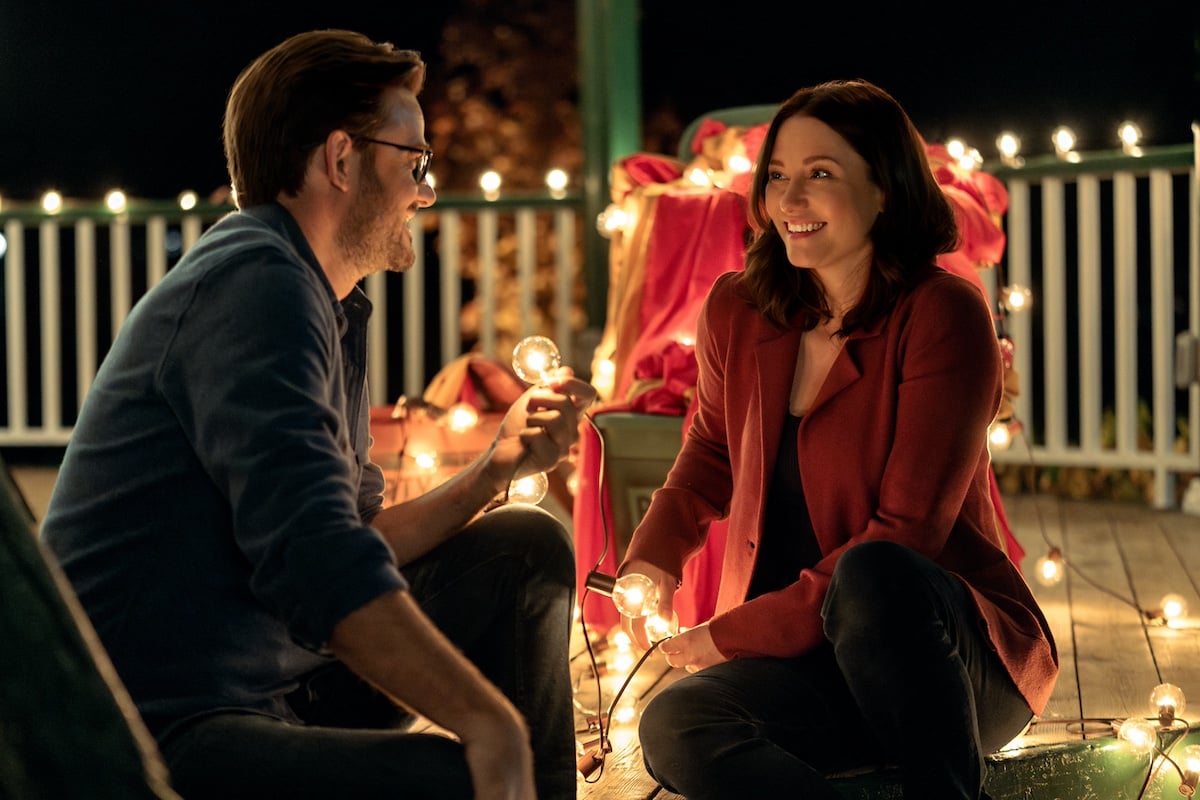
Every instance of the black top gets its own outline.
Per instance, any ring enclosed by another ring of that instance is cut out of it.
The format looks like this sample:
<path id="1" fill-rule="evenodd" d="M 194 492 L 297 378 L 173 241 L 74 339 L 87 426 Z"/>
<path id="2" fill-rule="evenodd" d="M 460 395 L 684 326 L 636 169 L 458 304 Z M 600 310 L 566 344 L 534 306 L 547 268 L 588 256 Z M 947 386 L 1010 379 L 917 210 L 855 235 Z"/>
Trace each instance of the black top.
<path id="1" fill-rule="evenodd" d="M 800 570 L 815 565 L 821 558 L 804 495 L 799 467 L 797 441 L 801 418 L 789 413 L 785 418 L 780 447 L 768 491 L 763 530 L 752 580 L 747 599 L 786 587 L 797 580 Z"/>

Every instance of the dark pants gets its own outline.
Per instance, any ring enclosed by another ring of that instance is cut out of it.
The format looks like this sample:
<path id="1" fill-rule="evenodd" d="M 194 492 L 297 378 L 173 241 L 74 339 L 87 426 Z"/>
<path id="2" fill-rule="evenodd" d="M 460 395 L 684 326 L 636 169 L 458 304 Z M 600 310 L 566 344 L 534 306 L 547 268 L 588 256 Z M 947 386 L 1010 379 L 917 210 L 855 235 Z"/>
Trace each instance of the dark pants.
<path id="1" fill-rule="evenodd" d="M 648 703 L 639 727 L 647 771 L 665 787 L 690 799 L 780 796 L 838 800 L 842 797 L 823 776 L 855 767 L 889 764 L 900 767 L 905 797 L 917 800 L 976 800 L 984 796 L 985 755 L 1001 747 L 1021 731 L 1033 715 L 983 635 L 968 592 L 958 580 L 921 555 L 891 542 L 870 542 L 851 548 L 838 561 L 822 612 L 828 645 L 796 659 L 746 658 L 719 664 L 679 680 Z"/>
<path id="2" fill-rule="evenodd" d="M 576 797 L 574 721 L 568 655 L 575 578 L 573 548 L 567 531 L 553 516 L 536 507 L 512 505 L 489 512 L 458 535 L 402 570 L 424 612 L 523 712 L 531 731 L 538 798 L 547 800 Z M 472 787 L 461 745 L 442 736 L 405 732 L 411 719 L 337 663 L 309 677 L 289 701 L 306 726 L 251 713 L 220 713 L 207 716 L 171 734 L 162 746 L 174 786 L 187 800 L 282 797 L 295 798 L 472 798 Z"/>

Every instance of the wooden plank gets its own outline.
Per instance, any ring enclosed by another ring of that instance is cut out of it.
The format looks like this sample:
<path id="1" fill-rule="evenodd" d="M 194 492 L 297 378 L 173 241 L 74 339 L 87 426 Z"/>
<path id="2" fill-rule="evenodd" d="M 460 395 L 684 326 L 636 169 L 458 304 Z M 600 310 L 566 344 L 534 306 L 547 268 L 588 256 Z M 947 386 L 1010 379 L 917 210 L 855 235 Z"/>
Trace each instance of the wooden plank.
<path id="1" fill-rule="evenodd" d="M 1076 648 L 1080 703 L 1083 717 L 1111 719 L 1145 715 L 1148 693 L 1157 684 L 1157 674 L 1139 609 L 1133 604 L 1133 592 L 1112 522 L 1113 509 L 1106 504 L 1065 502 L 1065 555 L 1070 568 L 1067 575 Z"/>
<path id="2" fill-rule="evenodd" d="M 1022 571 L 1035 595 L 1051 629 L 1059 655 L 1060 673 L 1050 700 L 1034 727 L 1012 744 L 1019 746 L 1048 741 L 1061 741 L 1073 737 L 1064 720 L 1075 720 L 1082 716 L 1078 690 L 1073 629 L 1071 624 L 1068 585 L 1065 580 L 1052 585 L 1044 585 L 1036 577 L 1037 561 L 1049 552 L 1051 547 L 1062 547 L 1063 539 L 1059 502 L 1055 498 L 1036 495 L 1016 495 L 1003 498 L 1004 507 L 1014 536 L 1025 550 Z"/>
<path id="3" fill-rule="evenodd" d="M 1114 525 L 1132 583 L 1136 599 L 1144 610 L 1155 612 L 1162 608 L 1162 598 L 1169 593 L 1177 594 L 1185 600 L 1190 610 L 1200 610 L 1200 596 L 1177 550 L 1167 535 L 1170 515 L 1151 513 L 1139 508 L 1113 508 Z M 1157 672 L 1156 683 L 1170 683 L 1185 689 L 1191 688 L 1196 699 L 1200 699 L 1200 638 L 1196 622 L 1193 616 L 1167 625 L 1150 622 L 1145 627 Z M 1146 688 L 1145 715 L 1154 713 L 1149 701 L 1151 686 Z"/>

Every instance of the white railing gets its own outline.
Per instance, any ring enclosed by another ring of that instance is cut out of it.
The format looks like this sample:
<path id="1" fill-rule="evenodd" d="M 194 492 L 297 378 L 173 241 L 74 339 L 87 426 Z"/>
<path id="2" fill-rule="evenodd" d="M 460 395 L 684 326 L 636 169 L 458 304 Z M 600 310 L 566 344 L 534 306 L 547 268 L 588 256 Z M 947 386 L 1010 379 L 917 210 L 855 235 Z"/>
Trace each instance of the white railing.
<path id="1" fill-rule="evenodd" d="M 1048 465 L 1147 470 L 1154 474 L 1154 506 L 1175 506 L 1175 477 L 1182 473 L 1200 473 L 1200 385 L 1197 381 L 1197 345 L 1200 341 L 1200 188 L 1197 165 L 1198 145 L 1184 148 L 1169 148 L 1137 158 L 1116 154 L 1096 154 L 1074 163 L 1049 161 L 997 172 L 1007 184 L 1010 202 L 1005 221 L 1008 240 L 1001 274 L 990 276 L 994 292 L 997 281 L 1035 288 L 1035 301 L 1030 310 L 1008 316 L 1004 323 L 1016 346 L 1015 364 L 1022 386 L 1015 406 L 1028 443 L 992 453 L 997 464 L 1034 463 Z"/>
<path id="2" fill-rule="evenodd" d="M 1007 257 L 986 279 L 1029 286 L 1036 292 L 1032 309 L 1004 320 L 1016 346 L 1016 365 L 1022 384 L 1016 407 L 1031 449 L 1019 445 L 994 453 L 995 462 L 1153 470 L 1156 506 L 1173 506 L 1176 475 L 1200 472 L 1200 384 L 1176 385 L 1176 374 L 1187 375 L 1200 345 L 1200 187 L 1194 146 L 1148 151 L 1141 159 L 1111 154 L 1084 155 L 1078 163 L 1044 161 L 995 171 L 1009 189 Z M 392 403 L 400 394 L 418 396 L 435 371 L 467 350 L 503 358 L 504 337 L 541 332 L 557 340 L 567 363 L 586 368 L 593 353 L 575 351 L 582 315 L 581 215 L 578 201 L 543 198 L 502 202 L 444 200 L 416 218 L 417 265 L 407 273 L 372 275 L 365 286 L 375 305 L 370 341 L 372 404 Z M 63 445 L 70 436 L 72 422 L 98 363 L 133 301 L 160 277 L 221 210 L 185 214 L 160 203 L 161 209 L 123 215 L 0 210 L 0 228 L 7 241 L 4 289 L 5 385 L 0 416 L 0 446 Z M 463 286 L 474 292 L 475 341 L 463 341 Z M 1149 432 L 1139 417 L 1148 410 L 1153 424 Z"/>
<path id="3" fill-rule="evenodd" d="M 442 200 L 413 220 L 416 265 L 403 274 L 376 274 L 364 285 L 375 309 L 371 319 L 369 377 L 372 405 L 392 403 L 402 394 L 419 397 L 436 371 L 466 351 L 503 358 L 512 338 L 539 332 L 555 339 L 567 364 L 575 363 L 572 349 L 582 324 L 578 304 L 581 282 L 578 199 Z M 3 395 L 0 399 L 0 446 L 62 446 L 69 440 L 74 420 L 99 363 L 132 306 L 227 208 L 207 206 L 187 213 L 166 203 L 142 203 L 116 215 L 101 208 L 75 209 L 49 214 L 30 209 L 0 211 L 4 251 Z M 473 290 L 474 341 L 463 342 L 463 283 Z"/>

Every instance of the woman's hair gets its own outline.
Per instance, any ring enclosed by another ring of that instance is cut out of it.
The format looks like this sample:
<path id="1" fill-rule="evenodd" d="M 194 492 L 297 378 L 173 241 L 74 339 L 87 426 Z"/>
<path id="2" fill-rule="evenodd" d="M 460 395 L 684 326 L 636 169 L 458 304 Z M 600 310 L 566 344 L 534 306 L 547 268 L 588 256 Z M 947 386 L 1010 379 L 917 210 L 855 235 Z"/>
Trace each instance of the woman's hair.
<path id="1" fill-rule="evenodd" d="M 765 195 L 772 156 L 781 123 L 796 115 L 812 117 L 834 129 L 867 163 L 870 179 L 883 191 L 884 206 L 869 233 L 874 249 L 874 260 L 863 297 L 843 318 L 841 334 L 847 334 L 886 313 L 903 287 L 941 255 L 956 248 L 958 236 L 953 210 L 937 184 L 926 157 L 924 143 L 903 108 L 884 90 L 863 80 L 829 82 L 799 90 L 780 106 L 770 124 L 760 151 L 750 193 L 749 210 L 754 236 L 747 250 L 744 283 L 756 307 L 775 325 L 784 329 L 792 315 L 803 309 L 802 327 L 807 330 L 832 314 L 820 285 L 810 271 L 790 265 L 783 242 L 767 213 Z"/>
<path id="2" fill-rule="evenodd" d="M 255 59 L 240 73 L 229 94 L 224 122 L 224 143 L 227 166 L 239 208 L 275 201 L 280 192 L 294 197 L 301 189 L 310 152 L 333 131 L 341 128 L 353 136 L 369 135 L 383 124 L 386 110 L 381 99 L 386 89 L 398 86 L 419 94 L 425 78 L 425 65 L 417 51 L 397 49 L 389 43 L 377 43 L 358 33 L 340 30 L 318 30 L 293 36 Z"/>

